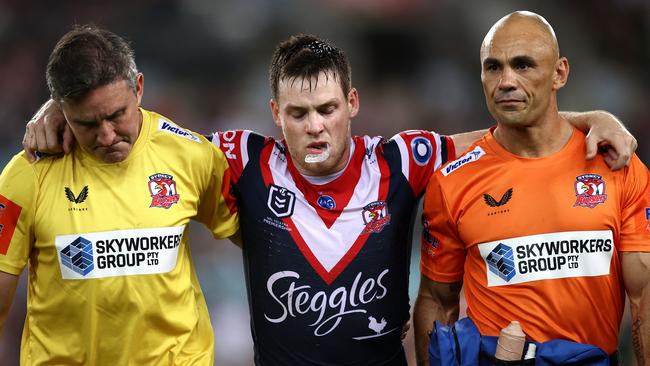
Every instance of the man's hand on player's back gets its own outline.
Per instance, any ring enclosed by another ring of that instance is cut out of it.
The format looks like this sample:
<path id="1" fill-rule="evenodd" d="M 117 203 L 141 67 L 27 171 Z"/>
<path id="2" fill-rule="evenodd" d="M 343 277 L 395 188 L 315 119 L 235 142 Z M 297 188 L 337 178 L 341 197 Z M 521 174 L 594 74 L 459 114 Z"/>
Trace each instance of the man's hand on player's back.
<path id="1" fill-rule="evenodd" d="M 44 103 L 27 124 L 25 134 L 23 138 L 23 147 L 30 161 L 36 161 L 36 152 L 47 154 L 69 153 L 74 145 L 75 140 L 58 103 L 51 99 Z"/>

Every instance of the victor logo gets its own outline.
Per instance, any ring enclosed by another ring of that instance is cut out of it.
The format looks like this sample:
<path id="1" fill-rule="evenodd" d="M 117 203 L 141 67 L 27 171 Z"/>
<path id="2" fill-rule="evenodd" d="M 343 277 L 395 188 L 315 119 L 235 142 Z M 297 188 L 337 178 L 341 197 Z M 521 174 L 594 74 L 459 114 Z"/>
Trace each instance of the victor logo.
<path id="1" fill-rule="evenodd" d="M 483 149 L 479 146 L 477 146 L 471 151 L 470 151 L 456 160 L 447 164 L 442 170 L 442 175 L 446 176 L 450 174 L 464 165 L 474 162 L 480 159 L 485 153 Z"/>
<path id="2" fill-rule="evenodd" d="M 159 119 L 159 130 L 173 134 L 177 136 L 182 137 L 199 143 L 203 143 L 200 139 L 193 134 L 178 126 L 170 122 L 163 119 Z"/>

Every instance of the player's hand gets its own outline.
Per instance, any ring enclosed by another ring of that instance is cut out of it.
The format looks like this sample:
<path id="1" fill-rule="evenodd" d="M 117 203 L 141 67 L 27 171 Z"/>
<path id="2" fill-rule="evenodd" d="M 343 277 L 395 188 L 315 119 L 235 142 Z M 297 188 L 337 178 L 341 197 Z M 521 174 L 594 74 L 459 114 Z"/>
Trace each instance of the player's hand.
<path id="1" fill-rule="evenodd" d="M 73 146 L 75 140 L 58 103 L 51 99 L 44 103 L 41 107 L 27 124 L 25 134 L 22 142 L 26 155 L 31 162 L 36 160 L 36 152 L 44 153 L 48 154 L 69 153 Z"/>
<path id="2" fill-rule="evenodd" d="M 404 340 L 410 328 L 410 320 L 408 320 L 403 326 L 401 336 L 401 340 Z"/>
<path id="3" fill-rule="evenodd" d="M 586 148 L 586 158 L 589 160 L 593 159 L 599 152 L 603 154 L 604 159 L 608 166 L 613 170 L 618 170 L 626 166 L 629 162 L 638 145 L 636 140 L 617 118 L 609 113 L 603 112 L 591 118 L 595 118 L 596 122 L 592 123 L 592 126 L 587 135 Z"/>

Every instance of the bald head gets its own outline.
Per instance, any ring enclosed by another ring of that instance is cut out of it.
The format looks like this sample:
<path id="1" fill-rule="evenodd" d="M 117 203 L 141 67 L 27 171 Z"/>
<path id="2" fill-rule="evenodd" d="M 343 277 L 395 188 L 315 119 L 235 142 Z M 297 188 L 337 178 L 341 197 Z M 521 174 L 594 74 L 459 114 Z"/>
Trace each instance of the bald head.
<path id="1" fill-rule="evenodd" d="M 505 16 L 495 23 L 488 32 L 483 41 L 481 48 L 481 56 L 487 51 L 486 49 L 494 46 L 496 41 L 506 41 L 516 39 L 524 41 L 532 40 L 547 48 L 555 59 L 559 58 L 559 46 L 553 29 L 546 19 L 535 13 L 527 11 L 516 11 Z"/>
<path id="2" fill-rule="evenodd" d="M 501 19 L 489 30 L 482 44 L 480 54 L 482 69 L 481 78 L 488 108 L 500 126 L 510 125 L 514 127 L 531 126 L 557 116 L 557 107 L 556 92 L 565 85 L 569 71 L 568 59 L 559 57 L 559 48 L 553 29 L 544 18 L 531 12 L 520 11 L 509 14 Z"/>

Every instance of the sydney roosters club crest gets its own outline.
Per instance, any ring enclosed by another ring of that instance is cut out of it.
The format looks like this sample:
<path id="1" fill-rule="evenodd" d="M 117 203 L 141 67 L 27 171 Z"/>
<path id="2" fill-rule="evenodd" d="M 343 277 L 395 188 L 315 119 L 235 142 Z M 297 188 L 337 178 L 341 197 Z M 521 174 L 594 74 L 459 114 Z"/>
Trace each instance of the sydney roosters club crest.
<path id="1" fill-rule="evenodd" d="M 361 234 L 380 233 L 384 227 L 390 223 L 390 214 L 388 214 L 386 202 L 381 200 L 379 201 L 375 201 L 368 204 L 363 208 L 362 214 L 365 227 Z"/>
<path id="2" fill-rule="evenodd" d="M 585 174 L 577 177 L 574 185 L 576 196 L 576 201 L 573 206 L 579 206 L 593 208 L 606 201 L 607 197 L 605 193 L 605 183 L 600 175 L 592 174 Z"/>
<path id="3" fill-rule="evenodd" d="M 167 174 L 158 173 L 149 177 L 148 185 L 152 199 L 150 207 L 159 207 L 169 209 L 171 206 L 179 201 L 179 194 L 177 193 L 176 184 L 172 176 Z"/>

